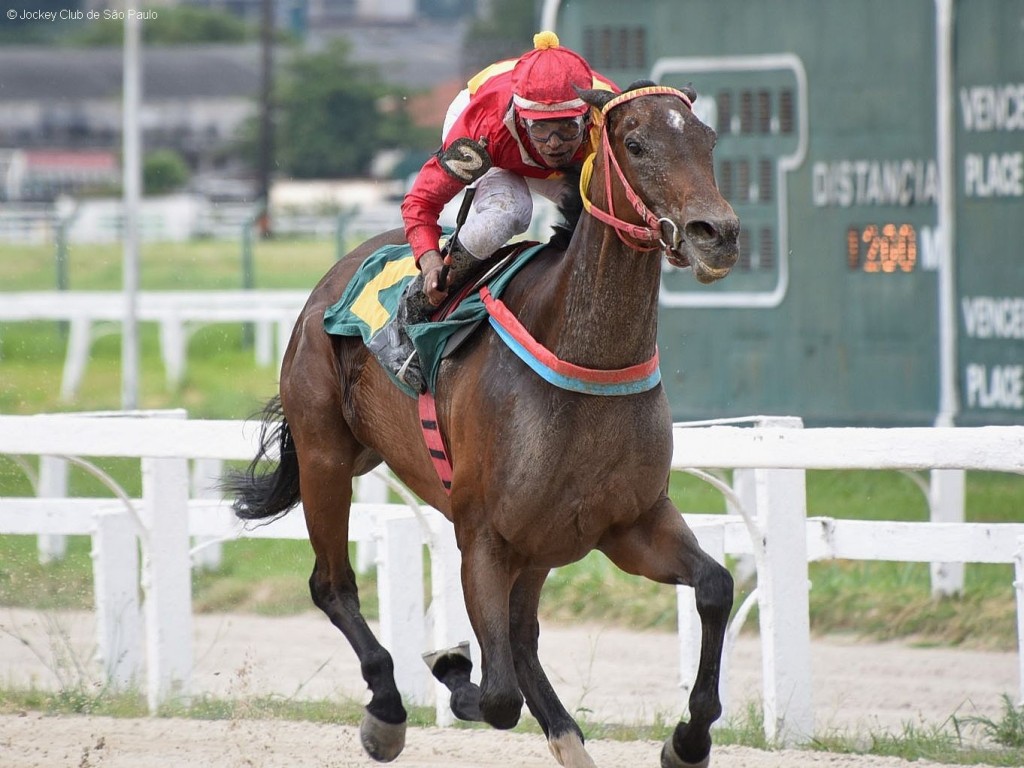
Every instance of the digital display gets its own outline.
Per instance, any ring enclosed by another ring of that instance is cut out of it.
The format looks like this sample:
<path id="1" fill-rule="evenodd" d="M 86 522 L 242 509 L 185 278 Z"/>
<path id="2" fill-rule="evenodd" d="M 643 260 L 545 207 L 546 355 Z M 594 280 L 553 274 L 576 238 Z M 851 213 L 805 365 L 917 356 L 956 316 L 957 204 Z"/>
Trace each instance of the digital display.
<path id="1" fill-rule="evenodd" d="M 847 262 L 851 271 L 886 274 L 913 272 L 918 265 L 918 235 L 914 225 L 907 223 L 884 223 L 850 227 L 847 232 Z"/>

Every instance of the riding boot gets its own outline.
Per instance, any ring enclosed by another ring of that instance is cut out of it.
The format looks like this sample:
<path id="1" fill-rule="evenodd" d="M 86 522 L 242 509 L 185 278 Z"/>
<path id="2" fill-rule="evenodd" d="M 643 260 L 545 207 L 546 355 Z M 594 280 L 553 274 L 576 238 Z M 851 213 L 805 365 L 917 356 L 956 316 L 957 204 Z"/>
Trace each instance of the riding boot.
<path id="1" fill-rule="evenodd" d="M 416 350 L 406 330 L 408 326 L 426 321 L 434 309 L 424 292 L 424 277 L 420 273 L 405 288 L 400 298 L 398 307 L 393 317 L 370 339 L 367 346 L 376 356 L 382 365 L 418 394 L 426 391 L 426 384 L 416 358 Z"/>
<path id="2" fill-rule="evenodd" d="M 479 259 L 464 248 L 457 238 L 453 238 L 446 244 L 445 256 L 451 260 L 446 289 L 450 297 L 461 288 L 470 280 L 482 273 L 484 269 L 489 263 L 490 258 Z"/>
<path id="3" fill-rule="evenodd" d="M 418 393 L 426 392 L 426 382 L 412 342 L 406 330 L 408 326 L 427 321 L 435 308 L 429 301 L 423 290 L 424 278 L 420 273 L 404 289 L 395 316 L 366 344 L 382 364 L 401 381 Z M 446 245 L 446 255 L 451 257 L 446 288 L 449 293 L 457 290 L 471 278 L 480 273 L 486 262 L 477 259 L 454 238 Z"/>

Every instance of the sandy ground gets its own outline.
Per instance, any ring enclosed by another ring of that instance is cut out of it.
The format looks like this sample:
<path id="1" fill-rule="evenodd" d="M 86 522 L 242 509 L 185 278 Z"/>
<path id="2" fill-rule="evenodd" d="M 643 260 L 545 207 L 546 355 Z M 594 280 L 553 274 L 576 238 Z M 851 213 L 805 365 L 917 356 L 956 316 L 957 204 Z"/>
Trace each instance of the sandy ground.
<path id="1" fill-rule="evenodd" d="M 15 768 L 67 766 L 78 768 L 167 768 L 173 766 L 366 766 L 374 764 L 362 754 L 355 728 L 247 720 L 207 722 L 161 719 L 114 720 L 90 717 L 46 717 L 16 714 L 0 716 L 0 766 Z M 1001 693 L 1017 697 L 1016 654 L 915 648 L 899 644 L 870 644 L 832 639 L 811 642 L 816 732 L 862 735 L 942 727 L 952 715 L 1002 715 Z M 367 698 L 355 658 L 339 633 L 319 614 L 274 619 L 235 615 L 196 616 L 195 625 L 195 667 L 192 691 L 226 697 L 271 693 L 300 698 Z M 682 710 L 682 694 L 678 684 L 678 649 L 675 635 L 590 626 L 544 626 L 540 653 L 553 683 L 570 711 L 582 712 L 590 722 L 633 724 L 676 719 Z M 90 659 L 94 626 L 91 614 L 34 612 L 0 608 L 0 683 L 45 688 L 86 683 L 96 674 Z M 395 766 L 539 767 L 555 765 L 541 736 L 476 730 L 410 729 L 407 747 Z M 905 765 L 902 761 L 793 751 L 767 753 L 731 747 L 716 749 L 712 765 L 756 768 L 822 766 L 867 768 Z M 757 638 L 741 638 L 730 659 L 726 675 L 729 711 L 744 716 L 749 704 L 760 702 L 760 653 Z M 658 766 L 659 744 L 592 741 L 587 746 L 599 766 Z"/>

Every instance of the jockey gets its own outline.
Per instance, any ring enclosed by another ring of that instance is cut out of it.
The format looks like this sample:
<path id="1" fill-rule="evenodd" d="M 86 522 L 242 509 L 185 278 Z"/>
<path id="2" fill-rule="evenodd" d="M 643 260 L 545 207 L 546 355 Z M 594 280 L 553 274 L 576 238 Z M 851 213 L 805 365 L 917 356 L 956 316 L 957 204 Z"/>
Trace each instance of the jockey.
<path id="1" fill-rule="evenodd" d="M 425 383 L 404 327 L 427 320 L 451 289 L 456 289 L 476 274 L 499 247 L 528 228 L 532 215 L 531 189 L 558 203 L 568 186 L 563 170 L 579 166 L 592 150 L 590 136 L 590 108 L 579 96 L 578 89 L 620 90 L 610 80 L 594 71 L 580 54 L 561 46 L 554 32 L 542 32 L 534 36 L 534 49 L 515 59 L 497 62 L 473 77 L 449 107 L 442 135 L 442 147 L 423 166 L 402 204 L 405 233 L 421 273 L 407 286 L 394 318 L 368 343 L 382 362 L 415 391 L 425 391 Z M 441 250 L 439 216 L 445 205 L 470 184 L 476 187 L 473 210 L 457 234 Z M 443 290 L 439 280 L 444 265 L 450 270 Z"/>

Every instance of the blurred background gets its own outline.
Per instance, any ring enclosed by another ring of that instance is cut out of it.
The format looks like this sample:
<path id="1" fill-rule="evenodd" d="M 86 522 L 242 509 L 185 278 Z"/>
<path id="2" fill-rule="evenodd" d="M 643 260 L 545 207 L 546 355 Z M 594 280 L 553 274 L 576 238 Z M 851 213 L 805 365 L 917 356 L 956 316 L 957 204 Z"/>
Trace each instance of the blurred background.
<path id="1" fill-rule="evenodd" d="M 530 46 L 535 14 L 531 3 L 458 0 L 160 0 L 141 6 L 142 134 L 146 207 L 142 234 L 147 240 L 233 236 L 269 186 L 271 209 L 281 213 L 287 231 L 289 213 L 330 217 L 346 210 L 370 218 L 367 230 L 400 224 L 394 200 L 437 143 L 446 106 L 472 73 L 496 57 L 516 55 Z M 0 240 L 52 238 L 62 218 L 75 242 L 116 240 L 120 235 L 104 201 L 119 193 L 121 177 L 123 3 L 98 0 L 13 0 L 0 24 L 0 197 L 4 204 Z M 269 142 L 260 135 L 264 114 L 273 126 Z M 331 226 L 307 220 L 305 228 Z M 52 22 L 39 14 L 57 14 Z M 357 179 L 365 183 L 329 183 Z"/>
<path id="2" fill-rule="evenodd" d="M 780 0 L 762 6 L 709 0 L 572 0 L 154 0 L 139 6 L 141 93 L 141 288 L 311 288 L 336 257 L 364 238 L 401 224 L 399 205 L 410 180 L 437 144 L 446 107 L 468 78 L 486 64 L 530 49 L 532 34 L 546 26 L 623 87 L 639 77 L 698 89 L 697 114 L 717 130 L 716 170 L 719 186 L 742 218 L 741 259 L 729 279 L 707 287 L 666 266 L 659 337 L 665 385 L 677 420 L 765 413 L 798 415 L 811 425 L 1018 424 L 1024 422 L 1024 158 L 1024 6 L 1013 0 L 941 0 L 830 2 Z M 116 265 L 125 224 L 122 208 L 125 32 L 123 0 L 7 0 L 0 22 L 0 257 L 0 290 L 118 288 L 124 283 Z M 0 380 L 0 409 L 25 410 L 52 404 L 19 396 Z M 541 205 L 529 237 L 546 239 L 554 213 Z M 5 330 L 0 350 L 10 364 L 19 346 Z M 261 389 L 273 389 L 273 373 L 261 379 Z"/>

